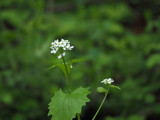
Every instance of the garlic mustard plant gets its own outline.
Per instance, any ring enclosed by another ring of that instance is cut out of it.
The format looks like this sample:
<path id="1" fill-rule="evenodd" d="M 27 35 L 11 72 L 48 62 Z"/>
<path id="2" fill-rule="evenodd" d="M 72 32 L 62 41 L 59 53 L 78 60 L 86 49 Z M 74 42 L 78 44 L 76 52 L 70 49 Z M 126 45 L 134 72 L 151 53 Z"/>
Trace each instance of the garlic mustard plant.
<path id="1" fill-rule="evenodd" d="M 102 83 L 106 86 L 104 87 L 98 87 L 97 90 L 99 93 L 105 93 L 104 99 L 102 101 L 97 111 L 92 119 L 92 120 L 96 120 L 95 119 L 101 108 L 104 103 L 105 100 L 108 94 L 109 94 L 110 88 L 112 88 L 121 89 L 117 86 L 113 85 L 111 85 L 114 81 L 114 80 L 110 78 L 106 79 L 108 78 L 105 79 L 100 82 Z"/>
<path id="2" fill-rule="evenodd" d="M 72 52 L 68 55 L 67 51 L 70 51 L 75 47 L 70 45 L 70 41 L 68 40 L 61 39 L 61 41 L 57 40 L 51 43 L 51 53 L 54 54 L 58 54 L 57 57 L 57 58 L 61 60 L 62 63 L 57 63 L 57 64 L 50 67 L 49 69 L 56 67 L 59 67 L 62 71 L 64 74 L 64 82 L 68 93 L 64 93 L 61 89 L 55 93 L 54 97 L 51 98 L 51 102 L 49 104 L 49 111 L 48 115 L 52 115 L 52 120 L 71 120 L 76 117 L 77 117 L 77 120 L 81 120 L 80 115 L 82 107 L 86 105 L 86 102 L 90 102 L 90 100 L 87 96 L 92 92 L 88 91 L 89 88 L 83 88 L 81 87 L 77 88 L 73 88 L 72 86 L 70 74 L 72 68 L 73 68 L 72 64 L 77 62 L 81 62 L 83 60 L 79 59 L 72 59 Z M 121 89 L 117 86 L 113 85 L 111 85 L 114 81 L 114 80 L 110 78 L 106 79 L 108 78 L 105 79 L 100 82 L 103 83 L 103 88 L 102 86 L 97 88 L 97 90 L 99 93 L 103 93 L 105 94 L 104 98 L 101 103 L 97 111 L 93 117 L 92 120 L 96 120 L 95 119 L 101 108 L 109 92 L 111 88 Z M 70 60 L 66 60 L 66 52 L 68 56 L 69 55 L 71 55 Z"/>

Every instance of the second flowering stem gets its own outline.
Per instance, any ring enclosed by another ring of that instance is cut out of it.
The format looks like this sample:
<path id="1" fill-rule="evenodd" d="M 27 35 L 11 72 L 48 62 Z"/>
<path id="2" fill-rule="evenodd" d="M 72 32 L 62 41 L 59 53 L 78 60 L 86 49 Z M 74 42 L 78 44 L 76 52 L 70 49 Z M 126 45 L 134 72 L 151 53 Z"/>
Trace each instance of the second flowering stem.
<path id="1" fill-rule="evenodd" d="M 95 120 L 96 117 L 102 107 L 102 105 L 103 105 L 106 98 L 108 94 L 108 92 L 105 92 L 105 95 L 97 111 L 92 119 L 93 120 Z"/>

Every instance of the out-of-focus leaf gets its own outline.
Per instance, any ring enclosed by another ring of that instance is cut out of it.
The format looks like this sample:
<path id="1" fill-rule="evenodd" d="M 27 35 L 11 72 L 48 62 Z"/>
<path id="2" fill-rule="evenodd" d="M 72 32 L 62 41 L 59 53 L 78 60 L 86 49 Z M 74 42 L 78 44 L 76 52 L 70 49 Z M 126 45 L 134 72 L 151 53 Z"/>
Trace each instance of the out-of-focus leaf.
<path id="1" fill-rule="evenodd" d="M 58 64 L 54 65 L 48 68 L 48 70 L 49 70 L 57 66 L 57 65 Z"/>
<path id="2" fill-rule="evenodd" d="M 107 90 L 106 89 L 102 87 L 98 87 L 97 90 L 97 92 L 102 93 L 106 92 Z"/>
<path id="3" fill-rule="evenodd" d="M 113 85 L 109 85 L 111 89 L 112 88 L 121 90 L 120 87 Z"/>
<path id="4" fill-rule="evenodd" d="M 130 115 L 128 118 L 128 120 L 145 120 L 145 117 L 137 115 Z"/>
<path id="5" fill-rule="evenodd" d="M 154 103 L 155 101 L 155 96 L 151 94 L 147 94 L 145 97 L 145 102 L 149 104 L 150 103 Z"/>
<path id="6" fill-rule="evenodd" d="M 153 54 L 155 55 L 151 55 L 147 61 L 146 65 L 147 65 L 148 68 L 151 68 L 156 65 L 160 64 L 160 54 Z"/>

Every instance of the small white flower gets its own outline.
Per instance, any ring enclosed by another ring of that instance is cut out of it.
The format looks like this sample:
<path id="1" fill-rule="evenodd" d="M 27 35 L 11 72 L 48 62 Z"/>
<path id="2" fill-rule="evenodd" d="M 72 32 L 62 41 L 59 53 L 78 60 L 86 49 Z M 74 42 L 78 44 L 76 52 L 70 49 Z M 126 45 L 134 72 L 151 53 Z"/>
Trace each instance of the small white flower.
<path id="1" fill-rule="evenodd" d="M 108 84 L 112 84 L 110 83 L 114 82 L 114 80 L 110 78 L 108 80 Z"/>
<path id="2" fill-rule="evenodd" d="M 61 59 L 62 55 L 60 55 L 59 54 L 58 59 Z"/>
<path id="3" fill-rule="evenodd" d="M 56 52 L 56 50 L 53 50 L 50 52 L 55 54 Z"/>
<path id="4" fill-rule="evenodd" d="M 75 47 L 73 46 L 72 46 L 68 49 L 71 50 Z"/>
<path id="5" fill-rule="evenodd" d="M 56 47 L 55 50 L 58 51 L 58 49 L 60 48 Z"/>
<path id="6" fill-rule="evenodd" d="M 50 46 L 51 50 L 52 48 L 51 53 L 56 54 L 58 52 L 59 48 L 62 48 L 64 50 L 71 50 L 75 47 L 73 46 L 71 46 L 69 41 L 67 40 L 61 39 L 61 41 L 59 41 L 58 39 L 56 40 L 55 41 L 51 43 L 51 48 Z M 59 60 L 63 55 L 64 57 L 66 53 L 64 51 L 63 53 L 60 57 L 60 55 L 58 56 Z"/>
<path id="7" fill-rule="evenodd" d="M 66 50 L 66 47 L 63 47 L 63 50 Z"/>
<path id="8" fill-rule="evenodd" d="M 52 42 L 51 45 L 54 45 L 54 42 Z"/>
<path id="9" fill-rule="evenodd" d="M 108 78 L 104 79 L 104 80 L 100 82 L 106 84 L 112 84 L 110 83 L 114 82 L 114 80 L 110 78 L 106 79 Z"/>
<path id="10" fill-rule="evenodd" d="M 64 52 L 63 51 L 62 56 L 65 56 L 66 53 Z"/>
<path id="11" fill-rule="evenodd" d="M 61 47 L 65 47 L 65 43 L 61 41 L 60 46 Z"/>
<path id="12" fill-rule="evenodd" d="M 70 48 L 70 44 L 67 44 L 66 48 L 69 49 Z"/>
<path id="13" fill-rule="evenodd" d="M 57 41 L 56 39 L 53 44 L 53 46 L 56 46 L 57 47 L 59 43 L 58 39 Z"/>
<path id="14" fill-rule="evenodd" d="M 52 46 L 49 48 L 54 49 L 54 47 Z"/>
<path id="15" fill-rule="evenodd" d="M 72 64 L 70 67 L 71 68 L 73 68 Z"/>
<path id="16" fill-rule="evenodd" d="M 106 84 L 106 80 L 105 78 L 103 81 L 100 82 Z"/>

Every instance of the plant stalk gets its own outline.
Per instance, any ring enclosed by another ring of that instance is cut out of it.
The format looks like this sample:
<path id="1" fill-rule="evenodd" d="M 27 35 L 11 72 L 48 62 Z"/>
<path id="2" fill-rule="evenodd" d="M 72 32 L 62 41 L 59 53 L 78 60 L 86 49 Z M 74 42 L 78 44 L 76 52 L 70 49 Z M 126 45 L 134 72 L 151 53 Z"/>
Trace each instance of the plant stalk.
<path id="1" fill-rule="evenodd" d="M 101 108 L 106 98 L 108 93 L 105 93 L 105 95 L 102 102 L 101 103 L 101 104 L 98 109 L 93 118 L 92 119 L 92 120 L 96 120 L 95 119 Z"/>
<path id="2" fill-rule="evenodd" d="M 77 119 L 80 120 L 82 120 L 80 118 L 80 114 L 78 112 L 77 115 Z"/>
<path id="3" fill-rule="evenodd" d="M 68 78 L 68 79 L 70 86 L 71 91 L 73 91 L 73 90 L 70 78 L 68 70 L 66 64 L 64 57 L 62 55 L 62 58 L 66 71 Z"/>
<path id="4" fill-rule="evenodd" d="M 66 64 L 64 57 L 63 55 L 62 58 L 66 71 L 68 78 L 68 79 L 70 86 L 71 91 L 73 91 L 73 90 L 70 78 L 68 70 Z M 77 113 L 77 119 L 80 120 L 81 120 L 80 117 L 80 115 L 81 114 Z"/>

